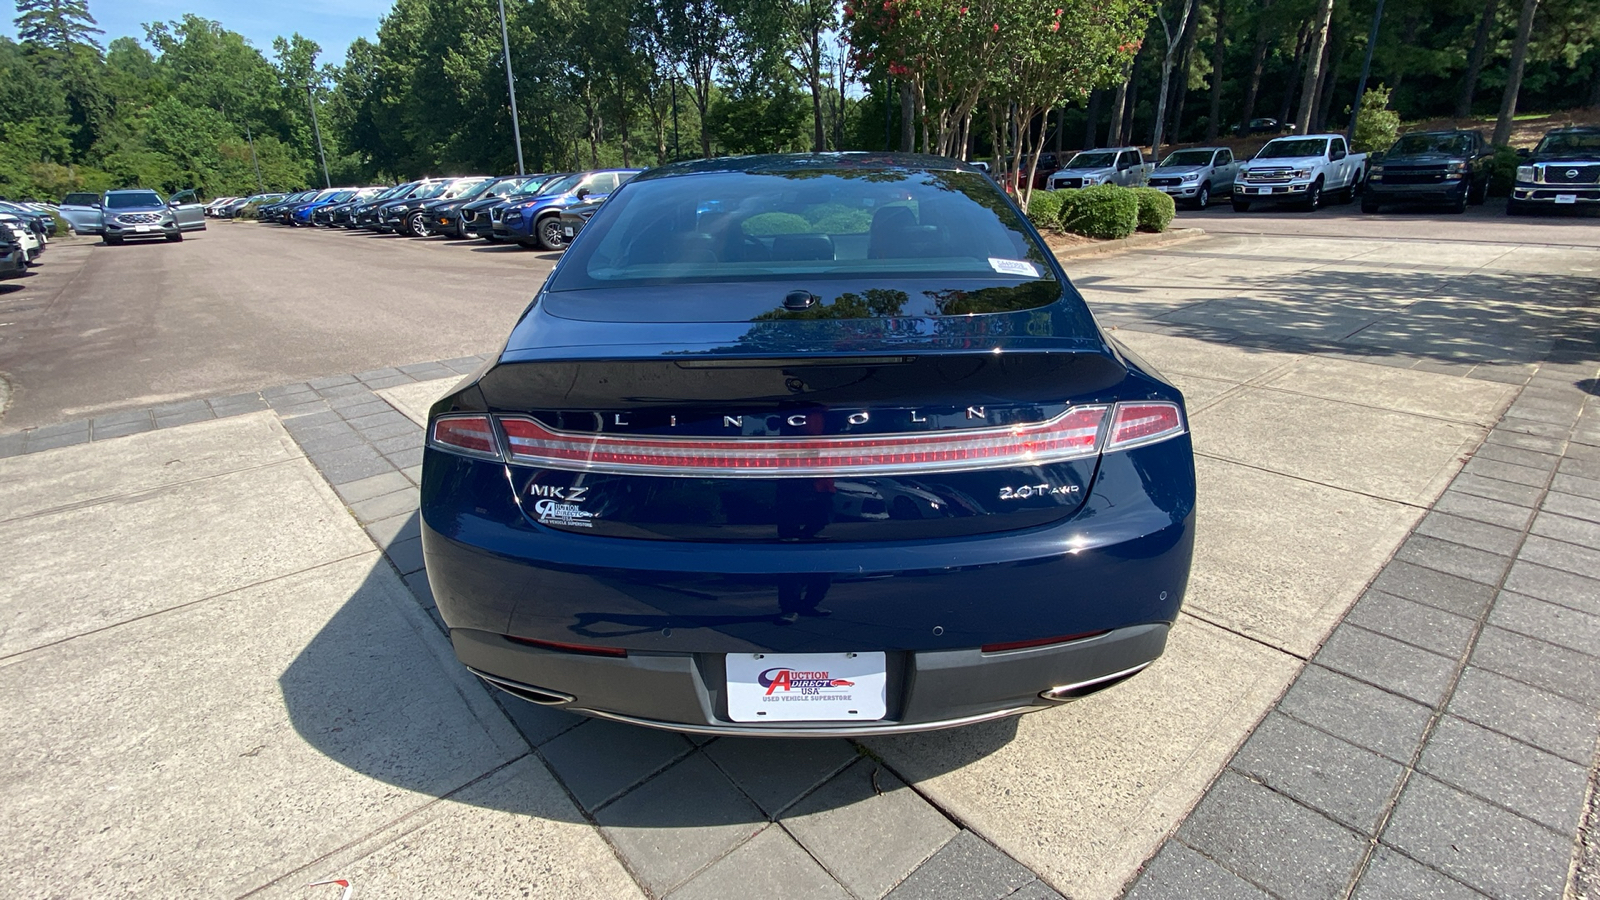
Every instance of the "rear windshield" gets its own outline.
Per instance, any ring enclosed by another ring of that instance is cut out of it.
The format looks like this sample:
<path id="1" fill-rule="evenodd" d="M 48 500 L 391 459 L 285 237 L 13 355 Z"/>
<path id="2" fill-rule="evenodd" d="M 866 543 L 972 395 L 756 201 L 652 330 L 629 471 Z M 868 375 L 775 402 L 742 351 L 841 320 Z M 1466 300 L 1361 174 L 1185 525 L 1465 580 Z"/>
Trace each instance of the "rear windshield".
<path id="1" fill-rule="evenodd" d="M 552 284 L 552 290 L 563 291 L 651 284 L 667 285 L 712 282 L 775 282 L 882 281 L 886 288 L 903 287 L 906 281 L 942 280 L 965 299 L 945 312 L 992 312 L 1046 305 L 1060 295 L 1042 248 L 1030 237 L 1013 208 L 987 179 L 975 173 L 886 169 L 788 170 L 701 174 L 636 181 L 601 207 L 584 233 L 596 232 L 596 239 L 577 241 Z M 974 304 L 974 292 L 999 287 L 986 302 Z"/>
<path id="2" fill-rule="evenodd" d="M 1281 139 L 1269 142 L 1258 153 L 1255 158 L 1260 159 L 1310 157 L 1322 156 L 1326 150 L 1327 141 L 1323 139 L 1295 139 L 1287 140 Z"/>
<path id="3" fill-rule="evenodd" d="M 105 200 L 105 207 L 111 209 L 119 209 L 160 206 L 163 202 L 160 196 L 153 191 L 130 191 L 132 192 L 112 193 L 107 194 Z"/>
<path id="4" fill-rule="evenodd" d="M 100 202 L 100 195 L 94 193 L 80 192 L 76 193 L 69 193 L 62 201 L 62 205 L 75 205 L 90 206 Z"/>

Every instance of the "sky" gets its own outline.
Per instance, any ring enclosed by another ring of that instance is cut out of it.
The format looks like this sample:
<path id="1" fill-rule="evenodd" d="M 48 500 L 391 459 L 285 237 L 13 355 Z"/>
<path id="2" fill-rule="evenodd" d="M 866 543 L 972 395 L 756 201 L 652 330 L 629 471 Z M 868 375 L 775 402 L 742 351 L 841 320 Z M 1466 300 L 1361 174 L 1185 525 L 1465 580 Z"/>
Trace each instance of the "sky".
<path id="1" fill-rule="evenodd" d="M 187 12 L 220 22 L 226 29 L 243 34 L 254 46 L 270 57 L 273 38 L 297 32 L 317 42 L 322 47 L 321 63 L 342 63 L 347 46 L 357 37 L 374 38 L 380 17 L 390 10 L 393 0 L 88 0 L 89 10 L 105 33 L 102 46 L 118 36 L 133 36 L 142 39 L 144 22 L 176 20 Z M 6 13 L 0 32 L 15 39 L 15 8 L 11 0 L 0 0 L 0 10 Z"/>

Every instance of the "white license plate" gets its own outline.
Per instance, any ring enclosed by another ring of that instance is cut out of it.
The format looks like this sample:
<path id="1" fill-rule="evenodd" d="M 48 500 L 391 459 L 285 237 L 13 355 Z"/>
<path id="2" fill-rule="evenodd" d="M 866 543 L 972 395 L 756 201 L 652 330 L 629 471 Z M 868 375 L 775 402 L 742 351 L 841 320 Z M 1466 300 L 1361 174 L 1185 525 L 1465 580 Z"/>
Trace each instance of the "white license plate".
<path id="1" fill-rule="evenodd" d="M 575 237 L 575 231 L 574 227 L 570 226 L 565 226 L 564 229 L 565 235 L 569 238 Z"/>
<path id="2" fill-rule="evenodd" d="M 1575 204 L 1577 201 L 1577 194 L 1558 194 L 1555 198 L 1555 204 Z"/>
<path id="3" fill-rule="evenodd" d="M 726 659 L 727 691 L 729 716 L 735 722 L 874 721 L 885 718 L 886 666 L 884 652 L 811 654 L 727 654 Z"/>
<path id="4" fill-rule="evenodd" d="M 134 230 L 139 233 L 146 233 L 152 231 L 152 226 L 148 225 L 136 225 Z"/>

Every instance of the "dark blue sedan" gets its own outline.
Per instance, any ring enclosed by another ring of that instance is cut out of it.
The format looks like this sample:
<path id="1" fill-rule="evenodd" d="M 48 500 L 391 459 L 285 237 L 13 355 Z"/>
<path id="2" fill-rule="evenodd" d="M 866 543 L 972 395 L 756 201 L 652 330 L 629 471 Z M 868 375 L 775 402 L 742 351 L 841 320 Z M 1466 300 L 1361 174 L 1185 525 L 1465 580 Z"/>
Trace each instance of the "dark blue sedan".
<path id="1" fill-rule="evenodd" d="M 1131 677 L 1160 656 L 1189 582 L 1196 482 L 1182 394 L 1105 334 L 1017 207 L 978 169 L 942 158 L 895 154 L 822 154 L 699 161 L 653 169 L 621 187 L 594 215 L 516 325 L 499 357 L 431 409 L 422 480 L 422 534 L 428 577 L 460 660 L 488 682 L 530 702 L 642 725 L 694 732 L 775 736 L 894 733 L 966 724 L 1072 701 Z"/>

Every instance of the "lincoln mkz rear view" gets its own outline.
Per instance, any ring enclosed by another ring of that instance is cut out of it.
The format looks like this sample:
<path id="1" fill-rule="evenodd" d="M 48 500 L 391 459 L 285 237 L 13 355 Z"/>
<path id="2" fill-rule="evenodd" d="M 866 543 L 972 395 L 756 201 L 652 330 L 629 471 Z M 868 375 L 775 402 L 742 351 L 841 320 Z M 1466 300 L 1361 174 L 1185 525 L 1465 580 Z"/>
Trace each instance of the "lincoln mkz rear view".
<path id="1" fill-rule="evenodd" d="M 497 358 L 432 407 L 422 478 L 422 532 L 428 577 L 460 660 L 488 682 L 531 702 L 648 726 L 721 734 L 800 735 L 895 733 L 965 724 L 1076 700 L 1137 673 L 1160 656 L 1188 584 L 1194 532 L 1195 474 L 1183 398 L 1173 386 L 1106 335 L 1017 207 L 977 168 L 940 158 L 891 154 L 826 154 L 686 162 L 643 173 L 602 204 L 522 316 Z"/>

